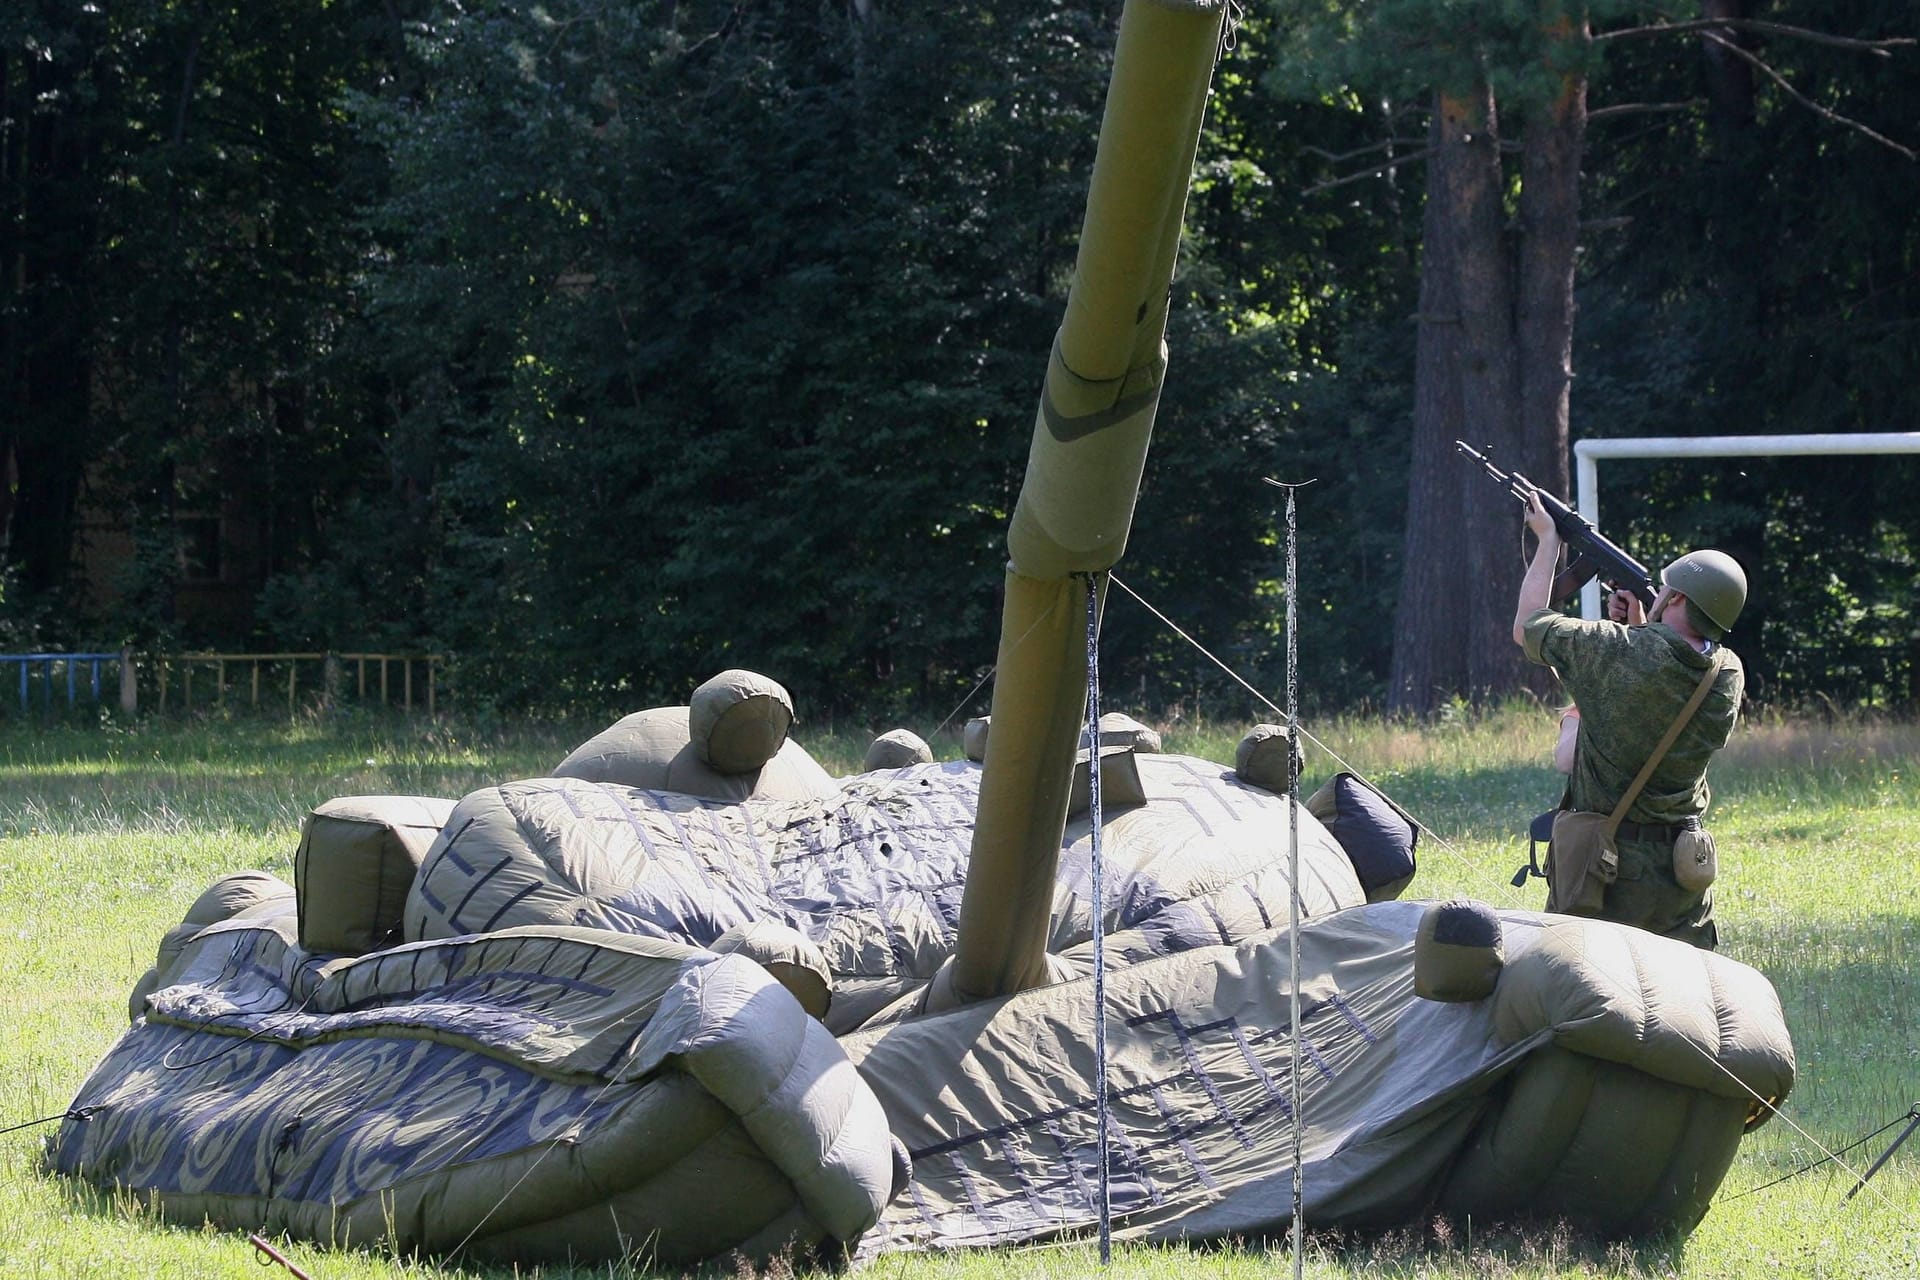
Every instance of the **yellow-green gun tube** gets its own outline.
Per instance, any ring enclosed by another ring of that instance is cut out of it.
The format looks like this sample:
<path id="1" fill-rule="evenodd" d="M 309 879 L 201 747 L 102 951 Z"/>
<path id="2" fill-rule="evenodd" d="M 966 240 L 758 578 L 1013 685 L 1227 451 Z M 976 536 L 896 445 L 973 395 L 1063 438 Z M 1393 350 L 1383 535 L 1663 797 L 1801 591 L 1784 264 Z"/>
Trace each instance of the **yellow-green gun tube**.
<path id="1" fill-rule="evenodd" d="M 1009 533 L 1010 552 L 991 724 L 955 955 L 950 970 L 929 994 L 929 1008 L 982 999 L 1044 984 L 1048 973 L 1044 949 L 1085 697 L 1086 574 L 1109 569 L 1124 553 L 1166 365 L 1164 338 L 1169 292 L 1193 161 L 1225 11 L 1225 0 L 1128 0 L 1123 13 L 1074 277 L 1046 374 L 1027 469 Z"/>

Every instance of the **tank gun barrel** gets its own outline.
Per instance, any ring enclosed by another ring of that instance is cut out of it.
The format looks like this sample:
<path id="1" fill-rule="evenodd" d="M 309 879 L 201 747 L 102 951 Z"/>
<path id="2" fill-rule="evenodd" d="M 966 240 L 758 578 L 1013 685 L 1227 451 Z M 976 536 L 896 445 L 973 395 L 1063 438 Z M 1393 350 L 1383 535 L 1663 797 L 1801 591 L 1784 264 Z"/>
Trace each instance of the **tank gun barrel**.
<path id="1" fill-rule="evenodd" d="M 1010 559 L 984 774 L 953 963 L 929 995 L 929 1007 L 986 998 L 1038 985 L 1046 980 L 1045 944 L 1085 695 L 1084 619 L 1089 575 L 1110 568 L 1124 553 L 1166 365 L 1164 333 L 1178 238 L 1212 70 L 1226 13 L 1226 0 L 1127 0 L 1122 17 L 1072 286 L 1047 368 L 1025 476 L 1009 532 Z"/>

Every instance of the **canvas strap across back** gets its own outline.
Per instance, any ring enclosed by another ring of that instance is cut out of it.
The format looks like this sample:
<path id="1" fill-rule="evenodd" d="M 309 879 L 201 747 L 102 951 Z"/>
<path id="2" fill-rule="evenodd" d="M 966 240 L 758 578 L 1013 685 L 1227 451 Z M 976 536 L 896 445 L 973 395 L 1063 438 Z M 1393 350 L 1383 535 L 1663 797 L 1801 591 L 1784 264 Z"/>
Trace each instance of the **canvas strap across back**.
<path id="1" fill-rule="evenodd" d="M 1723 668 L 1723 650 L 1716 649 L 1714 656 L 1692 694 L 1653 751 L 1610 815 L 1606 827 L 1607 837 L 1611 839 L 1630 807 L 1683 729 L 1700 707 L 1715 679 Z"/>

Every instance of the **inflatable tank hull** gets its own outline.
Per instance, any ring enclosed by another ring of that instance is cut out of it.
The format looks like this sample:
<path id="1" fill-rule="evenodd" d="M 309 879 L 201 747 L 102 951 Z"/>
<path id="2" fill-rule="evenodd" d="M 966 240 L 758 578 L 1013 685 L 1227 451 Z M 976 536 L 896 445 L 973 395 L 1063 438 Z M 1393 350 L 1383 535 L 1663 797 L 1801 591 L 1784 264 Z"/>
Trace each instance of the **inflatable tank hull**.
<path id="1" fill-rule="evenodd" d="M 56 1170 L 137 1193 L 172 1218 L 333 1242 L 527 1261 L 640 1259 L 664 1266 L 817 1247 L 838 1253 L 1021 1242 L 1073 1234 L 1096 1221 L 1091 982 L 1082 977 L 933 1015 L 914 1015 L 915 996 L 949 956 L 977 767 L 921 765 L 844 780 L 838 798 L 730 804 L 570 778 L 489 787 L 455 806 L 419 870 L 406 927 L 432 925 L 426 898 L 481 911 L 496 925 L 344 958 L 301 948 L 299 903 L 256 875 L 231 919 L 190 927 L 142 996 L 138 1019 L 85 1083 L 49 1154 Z M 1791 1086 L 1794 1062 L 1776 997 L 1763 977 L 1737 962 L 1613 925 L 1519 912 L 1498 915 L 1505 965 L 1485 998 L 1442 1003 L 1416 995 L 1423 903 L 1368 903 L 1344 850 L 1302 811 L 1301 1080 L 1307 1216 L 1315 1226 L 1385 1227 L 1455 1210 L 1481 1221 L 1555 1216 L 1612 1236 L 1692 1227 L 1704 1212 L 1743 1131 Z M 1287 802 L 1204 760 L 1140 756 L 1142 803 L 1108 813 L 1108 1000 L 1114 1225 L 1122 1238 L 1195 1239 L 1256 1235 L 1286 1226 L 1291 1184 Z M 824 1023 L 754 962 L 704 948 L 738 913 L 805 931 L 829 958 L 837 991 Z M 1084 820 L 1063 840 L 1050 935 L 1062 973 L 1089 962 Z"/>

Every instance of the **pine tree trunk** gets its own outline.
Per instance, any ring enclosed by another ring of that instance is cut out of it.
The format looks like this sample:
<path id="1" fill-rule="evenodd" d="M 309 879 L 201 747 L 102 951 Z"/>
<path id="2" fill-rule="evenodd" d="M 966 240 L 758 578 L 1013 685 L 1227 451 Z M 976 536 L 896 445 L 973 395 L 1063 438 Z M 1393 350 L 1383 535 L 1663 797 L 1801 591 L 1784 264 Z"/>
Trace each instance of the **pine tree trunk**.
<path id="1" fill-rule="evenodd" d="M 1585 81 L 1569 74 L 1557 101 L 1526 128 L 1517 237 L 1506 228 L 1496 103 L 1484 84 L 1468 95 L 1436 97 L 1423 234 L 1422 311 L 1416 360 L 1416 405 L 1405 558 L 1388 699 L 1389 710 L 1427 713 L 1451 697 L 1496 698 L 1546 684 L 1511 641 L 1513 608 L 1524 566 L 1520 511 L 1453 454 L 1453 440 L 1464 439 L 1564 497 L 1567 491 L 1574 264 L 1579 212 L 1578 180 L 1585 125 Z"/>
<path id="2" fill-rule="evenodd" d="M 1507 636 L 1519 570 L 1514 555 L 1512 501 L 1483 485 L 1453 451 L 1454 439 L 1467 439 L 1501 459 L 1514 458 L 1518 416 L 1512 270 L 1504 240 L 1500 158 L 1493 98 L 1484 84 L 1470 95 L 1436 97 L 1423 233 L 1422 314 L 1416 362 L 1416 416 L 1405 557 L 1389 708 L 1426 713 L 1456 693 L 1476 697 L 1509 690 L 1519 681 L 1518 654 Z"/>
<path id="3" fill-rule="evenodd" d="M 1455 242 L 1444 197 L 1448 156 L 1442 149 L 1441 115 L 1436 111 L 1430 129 L 1431 158 L 1426 171 L 1427 193 L 1423 217 L 1420 301 L 1416 346 L 1415 403 L 1405 543 L 1387 700 L 1388 711 L 1427 714 L 1466 683 L 1467 626 L 1462 607 L 1471 574 L 1466 541 L 1456 519 L 1466 500 L 1469 476 L 1452 448 L 1463 427 L 1459 380 L 1453 375 L 1459 364 L 1461 330 L 1454 255 Z"/>
<path id="4" fill-rule="evenodd" d="M 1521 437 L 1518 460 L 1530 478 L 1564 498 L 1569 492 L 1570 393 L 1572 378 L 1572 343 L 1575 314 L 1574 281 L 1580 206 L 1579 180 L 1586 118 L 1584 79 L 1570 76 L 1550 111 L 1529 122 L 1524 137 L 1519 217 L 1521 228 L 1517 330 L 1521 368 Z"/>

